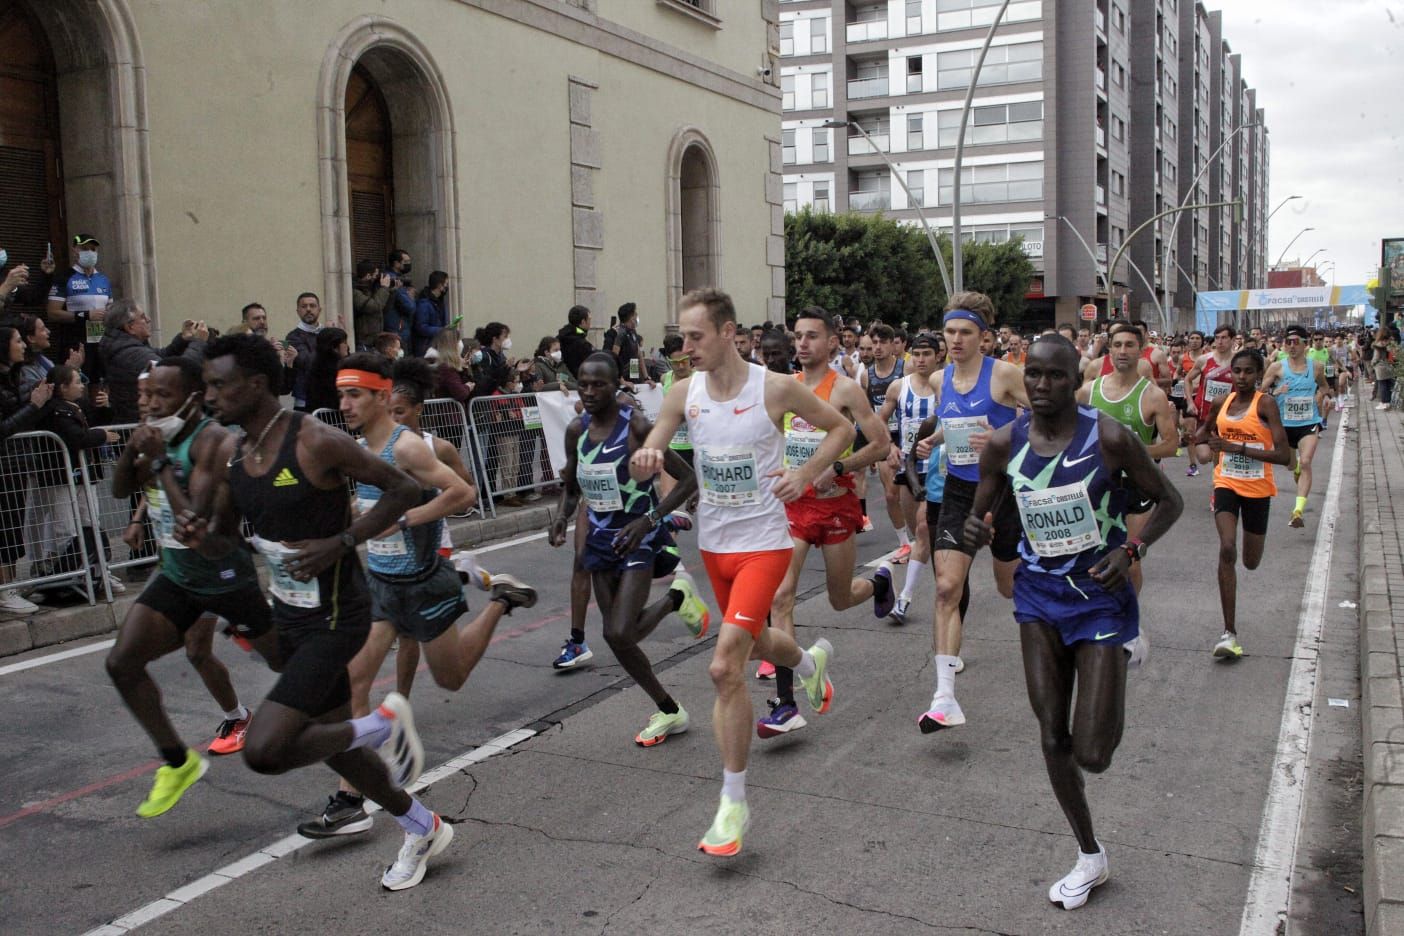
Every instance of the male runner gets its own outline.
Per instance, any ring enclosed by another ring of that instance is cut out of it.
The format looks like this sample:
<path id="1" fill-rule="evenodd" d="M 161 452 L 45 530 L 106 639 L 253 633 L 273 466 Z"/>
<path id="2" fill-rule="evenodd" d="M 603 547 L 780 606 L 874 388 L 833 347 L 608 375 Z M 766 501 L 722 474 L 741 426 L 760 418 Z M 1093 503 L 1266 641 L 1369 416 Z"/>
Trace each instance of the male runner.
<path id="1" fill-rule="evenodd" d="M 560 476 L 564 489 L 563 505 L 550 529 L 549 542 L 555 548 L 566 542 L 566 518 L 574 515 L 583 493 L 588 527 L 585 548 L 578 562 L 591 574 L 594 591 L 603 618 L 605 639 L 622 667 L 651 698 L 658 709 L 634 741 L 645 748 L 663 743 L 669 735 L 684 733 L 689 725 L 688 714 L 660 684 L 640 644 L 670 612 L 678 612 L 694 637 L 704 636 L 710 617 L 685 573 L 679 573 L 666 595 L 645 608 L 652 580 L 677 568 L 677 554 L 665 517 L 691 497 L 696 488 L 695 474 L 675 450 L 669 448 L 664 469 L 677 481 L 660 504 L 652 481 L 635 483 L 628 474 L 629 455 L 647 438 L 652 425 L 641 410 L 618 402 L 619 374 L 613 356 L 596 351 L 583 362 L 577 375 L 583 413 L 570 422 L 565 435 L 566 463 Z"/>
<path id="2" fill-rule="evenodd" d="M 1174 456 L 1179 444 L 1174 411 L 1164 391 L 1137 372 L 1137 363 L 1144 359 L 1141 348 L 1143 332 L 1129 323 L 1116 323 L 1110 331 L 1108 355 L 1114 363 L 1114 371 L 1080 387 L 1076 401 L 1081 405 L 1090 405 L 1126 426 L 1147 448 L 1153 461 Z M 1133 541 L 1141 536 L 1154 502 L 1143 491 L 1130 490 L 1126 510 L 1126 533 Z M 1139 564 L 1134 564 L 1130 571 L 1130 581 L 1138 596 L 1142 587 L 1142 572 Z"/>
<path id="3" fill-rule="evenodd" d="M 272 623 L 247 551 L 238 550 L 219 560 L 207 559 L 176 541 L 173 535 L 175 510 L 188 507 L 193 466 L 217 450 L 228 433 L 200 412 L 204 388 L 198 364 L 185 357 L 168 357 L 156 363 L 144 377 L 144 421 L 132 433 L 114 469 L 113 493 L 119 500 L 144 489 L 155 536 L 161 550 L 159 568 L 129 610 L 105 665 L 115 686 L 166 762 L 157 770 L 151 791 L 136 812 L 147 819 L 169 811 L 208 768 L 208 762 L 181 741 L 161 702 L 161 692 L 146 669 L 149 663 L 184 646 L 194 662 L 197 653 L 209 657 L 217 614 L 226 618 L 241 636 L 270 658 L 275 657 L 270 632 Z M 227 669 L 219 664 L 212 674 L 199 668 L 209 690 L 225 710 L 225 721 L 208 751 L 219 756 L 242 750 L 250 716 L 233 689 Z"/>
<path id="4" fill-rule="evenodd" d="M 1183 511 L 1182 500 L 1133 434 L 1104 414 L 1076 404 L 1075 393 L 1080 383 L 1076 348 L 1057 336 L 1043 336 L 1033 344 L 1023 376 L 1031 411 L 994 434 L 980 455 L 980 481 L 963 531 L 967 546 L 977 548 L 995 539 L 994 508 L 1011 484 L 1021 529 L 1013 592 L 1029 700 L 1039 723 L 1045 765 L 1056 797 L 1079 843 L 1079 857 L 1072 871 L 1049 888 L 1049 900 L 1069 911 L 1085 904 L 1092 889 L 1108 879 L 1107 854 L 1095 836 L 1082 773 L 1106 771 L 1123 734 L 1128 643 L 1139 634 L 1139 605 L 1126 573 L 1143 559 L 1147 546 L 1164 535 Z M 1140 538 L 1127 538 L 1123 478 L 1155 503 Z"/>
<path id="5" fill-rule="evenodd" d="M 1331 350 L 1327 345 L 1327 337 L 1324 332 L 1318 329 L 1311 333 L 1311 344 L 1306 353 L 1307 358 L 1322 365 L 1325 381 L 1328 388 L 1335 388 L 1335 361 Z M 1322 407 L 1320 429 L 1323 434 L 1329 429 L 1328 421 L 1329 407 Z"/>
<path id="6" fill-rule="evenodd" d="M 935 536 L 937 586 L 933 622 L 933 644 L 936 686 L 931 705 L 917 720 L 923 734 L 965 724 L 965 717 L 954 695 L 955 674 L 964 667 L 960 655 L 963 627 L 962 596 L 967 591 L 966 579 L 976 551 L 966 543 L 963 533 L 979 478 L 978 459 L 992 431 L 1014 420 L 1016 406 L 1028 407 L 1020 370 L 1013 365 L 980 355 L 979 347 L 990 334 L 989 322 L 994 313 L 992 301 L 980 292 L 964 292 L 950 297 L 942 325 L 951 360 L 937 381 L 938 409 L 949 466 Z M 996 533 L 992 547 L 994 573 L 998 589 L 1006 598 L 1012 594 L 1014 569 L 1018 558 L 1018 519 L 1011 496 L 999 498 L 994 509 Z"/>
<path id="7" fill-rule="evenodd" d="M 206 402 L 217 421 L 243 428 L 245 435 L 228 434 L 211 458 L 198 461 L 190 487 L 212 493 L 178 516 L 175 539 L 211 557 L 242 547 L 239 516 L 252 523 L 253 543 L 268 564 L 281 675 L 253 717 L 243 753 L 247 764 L 257 773 L 274 774 L 322 762 L 394 816 L 406 835 L 396 860 L 382 876 L 382 886 L 393 891 L 413 887 L 423 879 L 428 859 L 442 852 L 453 838 L 452 827 L 404 790 L 422 770 L 423 754 L 408 701 L 392 692 L 377 710 L 362 718 L 349 718 L 351 694 L 347 666 L 363 646 L 371 624 L 371 601 L 355 546 L 393 527 L 420 498 L 417 482 L 342 433 L 302 413 L 283 411 L 277 397 L 283 370 L 276 349 L 264 339 L 251 334 L 223 335 L 209 346 L 204 367 Z M 384 493 L 370 510 L 351 521 L 348 479 L 373 485 Z"/>
<path id="8" fill-rule="evenodd" d="M 931 383 L 931 376 L 936 366 L 936 350 L 934 338 L 923 333 L 913 339 L 910 346 L 911 362 L 905 377 L 890 385 L 878 415 L 879 419 L 888 424 L 895 414 L 898 426 L 897 453 L 900 467 L 894 478 L 899 494 L 904 524 L 912 538 L 904 584 L 891 615 L 893 622 L 905 624 L 915 585 L 930 560 L 924 497 L 918 495 L 925 485 L 926 460 L 917 460 L 918 478 L 909 480 L 903 463 L 913 449 L 921 422 L 936 412 L 937 394 Z M 900 554 L 891 560 L 901 564 Z"/>
<path id="9" fill-rule="evenodd" d="M 358 443 L 415 480 L 420 488 L 419 504 L 403 514 L 396 524 L 366 542 L 372 612 L 370 633 L 348 667 L 353 718 L 369 715 L 371 685 L 396 639 L 419 645 L 437 685 L 452 692 L 460 689 L 486 650 L 501 617 L 516 607 L 532 607 L 537 591 L 504 574 L 494 577 L 491 600 L 477 618 L 460 630 L 458 624 L 468 610 L 457 570 L 440 552 L 446 517 L 472 508 L 475 497 L 468 483 L 437 456 L 432 443 L 391 418 L 389 404 L 397 376 L 391 360 L 375 352 L 358 352 L 340 361 L 336 379 L 342 415 L 348 430 L 359 435 Z M 309 838 L 326 838 L 369 830 L 374 822 L 354 789 L 344 782 L 319 818 L 299 825 L 298 832 Z M 377 486 L 357 481 L 355 510 L 360 515 L 372 510 L 383 494 Z M 399 373 L 418 367 L 418 358 L 400 362 Z"/>
<path id="10" fill-rule="evenodd" d="M 631 475 L 637 483 L 649 480 L 663 468 L 665 445 L 685 419 L 694 448 L 701 487 L 698 522 L 699 547 L 723 616 L 710 670 L 718 695 L 714 711 L 714 730 L 723 761 L 723 785 L 718 812 L 698 848 L 711 855 L 737 855 L 749 818 L 744 782 L 753 714 L 743 670 L 747 659 L 755 657 L 796 670 L 810 705 L 818 714 L 831 708 L 833 688 L 826 671 L 833 648 L 822 638 L 805 651 L 785 631 L 764 626 L 775 595 L 789 568 L 792 550 L 784 504 L 797 499 L 853 441 L 853 429 L 841 414 L 798 381 L 745 363 L 733 350 L 737 316 L 730 296 L 718 289 L 688 292 L 680 303 L 680 332 L 700 374 L 673 386 L 646 441 L 631 457 Z M 792 412 L 826 434 L 804 466 L 787 472 L 782 466 L 784 416 Z"/>
<path id="11" fill-rule="evenodd" d="M 859 373 L 859 380 L 867 395 L 871 409 L 878 412 L 883 406 L 889 387 L 904 378 L 906 365 L 904 358 L 894 354 L 895 333 L 891 326 L 884 323 L 875 323 L 868 333 L 874 343 L 874 362 Z M 885 459 L 878 462 L 876 466 L 883 488 L 889 518 L 898 539 L 898 549 L 891 559 L 899 564 L 908 560 L 911 553 L 911 538 L 902 508 L 901 496 L 894 482 L 896 468 Z M 900 417 L 894 407 L 887 419 L 886 426 L 887 434 L 893 444 L 900 446 Z M 860 443 L 865 438 L 860 426 Z"/>
<path id="12" fill-rule="evenodd" d="M 858 383 L 834 372 L 825 364 L 836 339 L 832 319 L 822 307 L 810 306 L 800 310 L 795 323 L 797 354 L 803 370 L 795 376 L 812 392 L 857 425 L 869 442 L 857 451 L 845 450 L 839 459 L 823 470 L 801 497 L 785 505 L 793 551 L 786 577 L 777 591 L 771 608 L 771 623 L 793 637 L 795 632 L 794 613 L 798 580 L 811 547 L 818 546 L 823 554 L 829 603 L 836 612 L 852 608 L 872 598 L 874 613 L 880 619 L 892 611 L 892 569 L 884 562 L 871 579 L 854 578 L 856 547 L 853 537 L 861 527 L 862 515 L 852 480 L 888 454 L 891 447 L 884 424 L 875 413 Z M 793 671 L 785 666 L 776 666 L 777 698 L 770 702 L 771 711 L 756 723 L 757 735 L 765 740 L 806 726 L 793 696 Z M 784 467 L 789 470 L 797 470 L 809 461 L 827 433 L 789 412 L 784 416 Z"/>
<path id="13" fill-rule="evenodd" d="M 1312 485 L 1312 464 L 1319 440 L 1318 429 L 1323 426 L 1333 398 L 1332 386 L 1326 376 L 1326 361 L 1306 349 L 1307 329 L 1294 323 L 1286 328 L 1283 343 L 1287 358 L 1274 361 L 1268 365 L 1260 389 L 1276 398 L 1287 440 L 1295 455 L 1292 468 L 1296 487 L 1296 498 L 1289 525 L 1294 528 L 1303 528 L 1303 516 Z M 1330 352 L 1321 347 L 1328 360 Z M 1319 332 L 1312 340 L 1321 338 Z"/>
<path id="14" fill-rule="evenodd" d="M 1194 392 L 1193 400 L 1188 409 L 1190 415 L 1196 418 L 1201 429 L 1213 404 L 1233 392 L 1233 381 L 1230 364 L 1237 332 L 1231 325 L 1221 325 L 1214 332 L 1213 343 L 1209 352 L 1198 357 L 1186 377 L 1186 385 Z M 1198 464 L 1207 464 L 1214 460 L 1209 447 L 1197 443 L 1190 448 L 1187 477 L 1198 476 Z M 1202 436 L 1203 432 L 1196 432 L 1196 438 Z"/>

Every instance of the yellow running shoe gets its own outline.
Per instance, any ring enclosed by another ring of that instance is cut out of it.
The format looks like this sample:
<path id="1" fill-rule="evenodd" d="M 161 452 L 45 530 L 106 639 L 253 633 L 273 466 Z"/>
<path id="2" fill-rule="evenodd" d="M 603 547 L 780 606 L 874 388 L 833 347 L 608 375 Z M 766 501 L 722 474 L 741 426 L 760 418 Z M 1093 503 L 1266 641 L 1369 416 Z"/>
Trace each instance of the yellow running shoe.
<path id="1" fill-rule="evenodd" d="M 1242 657 L 1243 650 L 1234 632 L 1225 631 L 1220 639 L 1213 648 L 1213 658 L 1220 659 L 1236 660 Z"/>
<path id="2" fill-rule="evenodd" d="M 1303 513 L 1301 510 L 1294 509 L 1289 522 L 1289 526 L 1293 528 L 1301 528 L 1304 526 Z"/>
<path id="3" fill-rule="evenodd" d="M 143 818 L 153 818 L 167 812 L 177 804 L 184 792 L 204 775 L 209 766 L 209 761 L 192 749 L 188 749 L 185 762 L 179 767 L 164 765 L 157 769 L 152 789 L 146 800 L 139 805 L 136 813 Z"/>
<path id="4" fill-rule="evenodd" d="M 683 620 L 692 636 L 699 639 L 706 634 L 710 621 L 710 614 L 706 604 L 696 594 L 694 583 L 690 575 L 679 571 L 669 589 L 679 592 L 682 597 L 677 613 Z"/>
<path id="5" fill-rule="evenodd" d="M 680 734 L 687 731 L 689 724 L 689 718 L 685 709 L 679 705 L 676 713 L 655 712 L 644 729 L 634 739 L 637 744 L 644 747 L 655 746 L 665 741 L 669 735 Z"/>
<path id="6" fill-rule="evenodd" d="M 713 822 L 698 847 L 704 853 L 715 856 L 728 857 L 738 854 L 742 845 L 742 839 L 749 824 L 749 808 L 746 800 L 734 801 L 723 795 Z"/>

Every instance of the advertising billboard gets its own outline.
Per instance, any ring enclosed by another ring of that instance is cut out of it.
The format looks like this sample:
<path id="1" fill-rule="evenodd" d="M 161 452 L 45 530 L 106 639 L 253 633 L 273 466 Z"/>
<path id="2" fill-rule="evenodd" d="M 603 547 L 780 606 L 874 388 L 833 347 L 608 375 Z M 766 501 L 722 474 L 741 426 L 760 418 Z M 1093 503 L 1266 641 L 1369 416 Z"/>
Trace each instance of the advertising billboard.
<path id="1" fill-rule="evenodd" d="M 1388 286 L 1390 297 L 1404 297 L 1404 238 L 1391 238 L 1382 240 L 1382 254 L 1381 265 L 1382 285 Z"/>

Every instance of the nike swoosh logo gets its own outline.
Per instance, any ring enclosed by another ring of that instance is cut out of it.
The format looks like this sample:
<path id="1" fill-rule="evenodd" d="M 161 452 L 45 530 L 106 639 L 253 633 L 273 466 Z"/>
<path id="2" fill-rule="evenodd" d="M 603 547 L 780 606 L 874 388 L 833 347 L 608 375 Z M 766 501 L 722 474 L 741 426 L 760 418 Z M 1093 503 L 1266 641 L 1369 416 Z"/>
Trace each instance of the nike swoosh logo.
<path id="1" fill-rule="evenodd" d="M 743 408 L 733 407 L 734 415 L 741 415 L 756 407 L 758 404 L 751 404 L 750 406 Z"/>
<path id="2" fill-rule="evenodd" d="M 739 613 L 737 613 L 736 616 L 739 621 L 751 622 L 755 622 L 755 619 Z"/>
<path id="3" fill-rule="evenodd" d="M 955 545 L 959 545 L 952 534 L 949 530 L 943 530 L 942 532 L 940 541 L 945 542 L 949 542 Z"/>
<path id="4" fill-rule="evenodd" d="M 975 400 L 969 401 L 968 406 L 972 408 L 977 407 L 981 405 L 986 401 L 982 399 Z"/>
<path id="5" fill-rule="evenodd" d="M 1093 457 L 1093 452 L 1076 459 L 1068 459 L 1065 455 L 1063 462 L 1064 467 L 1072 467 L 1085 461 Z"/>
<path id="6" fill-rule="evenodd" d="M 1100 631 L 1095 634 L 1094 640 L 1099 641 L 1107 639 L 1116 636 L 1120 631 L 1103 634 Z"/>
<path id="7" fill-rule="evenodd" d="M 624 447 L 626 443 L 622 442 L 613 446 L 606 446 L 601 449 L 603 454 L 608 454 L 618 450 Z"/>

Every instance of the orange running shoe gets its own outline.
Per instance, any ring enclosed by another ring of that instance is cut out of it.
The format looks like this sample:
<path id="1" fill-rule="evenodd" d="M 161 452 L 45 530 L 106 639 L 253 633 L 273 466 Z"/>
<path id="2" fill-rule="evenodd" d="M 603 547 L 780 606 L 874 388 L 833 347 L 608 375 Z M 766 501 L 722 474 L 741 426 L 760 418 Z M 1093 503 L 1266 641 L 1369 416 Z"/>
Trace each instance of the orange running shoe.
<path id="1" fill-rule="evenodd" d="M 241 719 L 227 719 L 222 722 L 216 732 L 216 736 L 207 748 L 207 752 L 212 755 L 223 756 L 237 753 L 244 748 L 246 734 L 252 715 L 251 714 Z"/>
<path id="2" fill-rule="evenodd" d="M 888 561 L 895 565 L 902 565 L 908 563 L 912 550 L 911 544 L 904 544 L 891 555 Z"/>
<path id="3" fill-rule="evenodd" d="M 774 665 L 764 660 L 759 663 L 756 673 L 756 678 L 763 680 L 771 680 L 775 678 L 776 672 Z"/>

